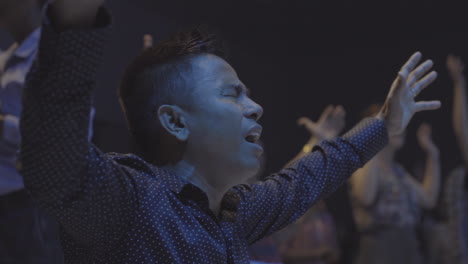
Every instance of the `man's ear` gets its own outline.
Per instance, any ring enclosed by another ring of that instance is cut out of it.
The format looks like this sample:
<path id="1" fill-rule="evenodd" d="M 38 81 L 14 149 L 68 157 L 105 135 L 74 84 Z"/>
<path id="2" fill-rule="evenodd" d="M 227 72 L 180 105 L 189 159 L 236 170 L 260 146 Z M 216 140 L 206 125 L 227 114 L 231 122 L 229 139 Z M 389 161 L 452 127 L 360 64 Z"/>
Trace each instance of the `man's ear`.
<path id="1" fill-rule="evenodd" d="M 180 141 L 185 141 L 188 139 L 189 133 L 188 127 L 186 122 L 185 113 L 181 108 L 175 105 L 161 105 L 158 110 L 158 117 L 161 125 L 167 132 L 175 137 Z"/>

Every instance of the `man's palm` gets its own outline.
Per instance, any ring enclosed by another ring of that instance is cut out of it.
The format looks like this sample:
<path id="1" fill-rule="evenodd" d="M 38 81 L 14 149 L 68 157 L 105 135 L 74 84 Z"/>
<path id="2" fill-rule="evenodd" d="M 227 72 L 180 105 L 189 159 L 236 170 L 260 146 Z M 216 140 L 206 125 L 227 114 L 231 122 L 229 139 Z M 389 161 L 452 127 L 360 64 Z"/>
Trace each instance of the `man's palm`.
<path id="1" fill-rule="evenodd" d="M 384 105 L 379 115 L 379 116 L 384 118 L 387 124 L 389 135 L 397 135 L 402 133 L 406 128 L 411 119 L 416 112 L 438 109 L 441 105 L 440 101 L 425 101 L 415 102 L 415 98 L 419 93 L 436 79 L 437 73 L 433 71 L 427 74 L 433 64 L 431 60 L 428 60 L 416 67 L 421 58 L 421 53 L 416 52 L 401 69 L 397 77 L 393 83 Z"/>

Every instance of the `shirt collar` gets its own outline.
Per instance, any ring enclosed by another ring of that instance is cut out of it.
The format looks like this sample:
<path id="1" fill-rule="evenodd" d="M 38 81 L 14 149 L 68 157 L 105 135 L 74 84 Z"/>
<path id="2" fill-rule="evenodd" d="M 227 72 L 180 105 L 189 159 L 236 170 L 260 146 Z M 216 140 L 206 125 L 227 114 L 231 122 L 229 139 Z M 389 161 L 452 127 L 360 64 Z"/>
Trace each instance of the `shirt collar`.
<path id="1" fill-rule="evenodd" d="M 240 196 L 236 189 L 237 188 L 231 188 L 224 196 L 221 205 L 221 216 L 222 218 L 228 220 L 226 221 L 234 222 L 236 218 L 238 210 L 239 205 L 241 200 Z"/>
<path id="2" fill-rule="evenodd" d="M 181 192 L 186 185 L 190 184 L 189 182 L 176 175 L 172 171 L 159 167 L 153 167 L 155 168 L 159 171 L 158 175 L 159 174 L 161 178 L 164 182 L 169 188 L 172 191 L 177 194 L 181 193 Z"/>
<path id="3" fill-rule="evenodd" d="M 21 44 L 17 44 L 13 53 L 14 56 L 25 59 L 33 55 L 34 55 L 35 51 L 37 51 L 40 39 L 41 31 L 41 27 L 39 27 L 31 33 Z"/>
<path id="4" fill-rule="evenodd" d="M 193 200 L 199 203 L 204 203 L 208 208 L 208 198 L 204 192 L 198 187 L 176 175 L 171 171 L 162 168 L 158 168 L 162 179 L 169 188 L 170 190 L 184 198 Z M 232 188 L 225 194 L 222 200 L 221 205 L 221 210 L 220 215 L 224 218 L 229 221 L 234 221 L 240 201 L 240 197 L 236 188 Z"/>

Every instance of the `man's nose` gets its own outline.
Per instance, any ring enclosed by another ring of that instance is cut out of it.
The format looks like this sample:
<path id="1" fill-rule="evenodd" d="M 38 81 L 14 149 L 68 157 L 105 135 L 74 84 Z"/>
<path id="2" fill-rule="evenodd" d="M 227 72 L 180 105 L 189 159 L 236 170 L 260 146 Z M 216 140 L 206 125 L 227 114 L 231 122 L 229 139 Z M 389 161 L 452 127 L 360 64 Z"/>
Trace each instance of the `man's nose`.
<path id="1" fill-rule="evenodd" d="M 248 118 L 253 119 L 256 121 L 258 121 L 261 117 L 263 114 L 263 108 L 258 104 L 249 98 L 246 107 L 245 116 Z"/>

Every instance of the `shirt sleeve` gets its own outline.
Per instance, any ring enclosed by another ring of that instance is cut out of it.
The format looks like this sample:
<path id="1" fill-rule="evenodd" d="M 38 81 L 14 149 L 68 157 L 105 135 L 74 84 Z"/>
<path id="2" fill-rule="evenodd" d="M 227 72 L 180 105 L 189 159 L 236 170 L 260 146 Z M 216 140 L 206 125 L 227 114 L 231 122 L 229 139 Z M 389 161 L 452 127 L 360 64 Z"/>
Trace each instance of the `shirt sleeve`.
<path id="1" fill-rule="evenodd" d="M 27 79 L 23 97 L 23 109 L 20 127 L 22 140 L 19 166 L 27 189 L 40 206 L 59 221 L 63 230 L 81 244 L 88 246 L 110 247 L 130 220 L 135 200 L 135 191 L 128 172 L 111 158 L 100 151 L 88 141 L 88 133 L 92 94 L 96 80 L 96 75 L 111 18 L 103 7 L 98 14 L 95 28 L 83 30 L 72 30 L 58 33 L 49 25 L 44 25 L 40 42 L 38 57 Z"/>
<path id="2" fill-rule="evenodd" d="M 315 147 L 311 153 L 298 160 L 290 167 L 268 177 L 264 181 L 251 185 L 241 185 L 234 188 L 240 197 L 237 218 L 242 234 L 252 243 L 282 228 L 298 219 L 315 203 L 333 192 L 346 180 L 351 176 L 354 171 L 361 167 L 383 148 L 388 142 L 387 130 L 383 121 L 373 118 L 369 118 L 362 121 L 344 136 L 332 141 L 325 141 Z"/>

